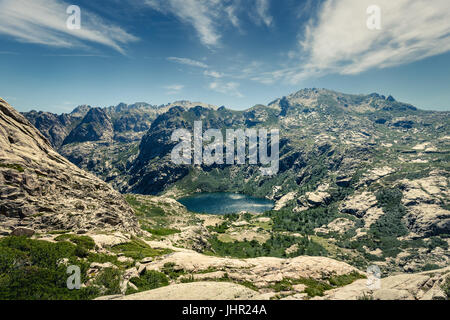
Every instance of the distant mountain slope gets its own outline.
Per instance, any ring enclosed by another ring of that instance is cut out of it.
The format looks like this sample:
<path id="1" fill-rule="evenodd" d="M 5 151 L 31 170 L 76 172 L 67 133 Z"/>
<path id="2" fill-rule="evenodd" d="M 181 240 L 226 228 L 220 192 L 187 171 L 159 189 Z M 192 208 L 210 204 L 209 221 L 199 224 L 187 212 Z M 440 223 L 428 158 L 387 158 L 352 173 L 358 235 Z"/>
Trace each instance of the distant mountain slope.
<path id="1" fill-rule="evenodd" d="M 75 231 L 98 229 L 106 230 L 110 229 L 127 231 L 133 233 L 137 231 L 138 226 L 134 213 L 122 196 L 101 180 L 77 167 L 53 150 L 48 140 L 25 118 L 0 98 L 0 228 L 2 233 L 8 233 L 18 227 L 27 227 L 36 230 L 68 230 Z"/>
<path id="2" fill-rule="evenodd" d="M 48 139 L 52 146 L 56 148 L 60 147 L 63 143 L 65 139 L 70 133 L 73 128 L 80 122 L 85 115 L 79 112 L 72 114 L 65 114 L 57 115 L 52 113 L 46 112 L 42 112 L 32 111 L 24 114 L 29 121 Z"/>

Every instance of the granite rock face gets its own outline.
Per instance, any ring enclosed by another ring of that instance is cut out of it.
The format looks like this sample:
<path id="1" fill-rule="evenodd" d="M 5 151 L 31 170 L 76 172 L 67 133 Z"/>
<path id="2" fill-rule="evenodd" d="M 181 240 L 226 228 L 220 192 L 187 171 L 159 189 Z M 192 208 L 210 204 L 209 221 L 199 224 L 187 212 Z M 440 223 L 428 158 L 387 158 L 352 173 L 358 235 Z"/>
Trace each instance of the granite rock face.
<path id="1" fill-rule="evenodd" d="M 106 230 L 110 229 L 121 230 L 132 233 L 138 232 L 138 225 L 134 213 L 122 196 L 108 185 L 94 176 L 80 169 L 53 150 L 48 140 L 24 117 L 0 98 L 0 217 L 3 233 L 11 232 L 19 227 L 45 231 L 54 230 L 69 230 L 76 231 L 99 229 Z"/>

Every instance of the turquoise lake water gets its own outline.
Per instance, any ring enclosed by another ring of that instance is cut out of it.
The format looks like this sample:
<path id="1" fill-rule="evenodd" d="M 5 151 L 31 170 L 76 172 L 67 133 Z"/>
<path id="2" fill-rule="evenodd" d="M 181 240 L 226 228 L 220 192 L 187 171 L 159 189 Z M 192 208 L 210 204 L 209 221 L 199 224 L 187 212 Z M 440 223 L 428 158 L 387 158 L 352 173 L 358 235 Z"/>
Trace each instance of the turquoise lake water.
<path id="1" fill-rule="evenodd" d="M 187 207 L 188 210 L 194 212 L 221 215 L 234 213 L 238 213 L 244 211 L 251 213 L 261 213 L 270 210 L 274 207 L 274 202 L 270 200 L 262 198 L 258 198 L 242 194 L 228 193 L 201 193 L 180 199 L 178 201 Z"/>

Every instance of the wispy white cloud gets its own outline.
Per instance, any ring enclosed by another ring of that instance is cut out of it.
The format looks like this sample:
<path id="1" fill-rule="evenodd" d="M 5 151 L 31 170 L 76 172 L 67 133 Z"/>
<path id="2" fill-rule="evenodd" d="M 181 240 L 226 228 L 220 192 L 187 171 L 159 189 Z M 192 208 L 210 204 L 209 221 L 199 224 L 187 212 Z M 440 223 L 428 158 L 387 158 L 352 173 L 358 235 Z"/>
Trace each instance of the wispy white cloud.
<path id="1" fill-rule="evenodd" d="M 225 94 L 241 98 L 245 96 L 239 91 L 240 84 L 236 82 L 223 82 L 218 81 L 210 83 L 209 88 L 214 91 Z"/>
<path id="2" fill-rule="evenodd" d="M 187 58 L 177 57 L 168 57 L 167 60 L 170 61 L 190 66 L 202 68 L 208 68 L 208 65 L 202 62 L 195 60 Z"/>
<path id="3" fill-rule="evenodd" d="M 296 82 L 311 76 L 333 73 L 340 74 L 357 74 L 371 69 L 392 67 L 420 60 L 432 56 L 444 53 L 450 50 L 450 2 L 446 0 L 436 0 L 432 2 L 425 0 L 379 0 L 375 2 L 371 0 L 328 0 L 322 6 L 316 18 L 310 21 L 305 30 L 305 36 L 300 44 L 302 56 L 306 55 L 306 60 L 302 60 L 300 70 L 284 70 L 284 75 L 289 77 L 291 81 Z M 381 8 L 381 30 L 368 30 L 366 23 L 369 16 L 366 11 L 368 7 L 374 3 Z"/>
<path id="4" fill-rule="evenodd" d="M 145 4 L 153 9 L 166 14 L 170 14 L 174 16 L 182 22 L 191 25 L 195 29 L 202 43 L 209 47 L 214 47 L 219 45 L 222 37 L 222 32 L 226 27 L 231 26 L 237 28 L 241 27 L 239 16 L 243 14 L 253 17 L 256 23 L 271 26 L 273 23 L 273 18 L 269 12 L 270 9 L 269 0 L 171 0 L 144 0 Z"/>
<path id="5" fill-rule="evenodd" d="M 206 70 L 205 72 L 204 70 L 204 75 L 210 77 L 216 78 L 218 79 L 224 77 L 224 74 L 223 74 L 219 72 L 210 70 Z"/>
<path id="6" fill-rule="evenodd" d="M 257 21 L 261 22 L 267 26 L 269 27 L 271 26 L 273 22 L 273 18 L 270 14 L 269 11 L 270 5 L 269 0 L 256 0 L 255 7 L 256 5 L 256 15 Z"/>
<path id="7" fill-rule="evenodd" d="M 8 51 L 0 51 L 0 55 L 17 55 L 20 53 Z"/>
<path id="8" fill-rule="evenodd" d="M 209 69 L 211 67 L 205 63 L 200 61 L 187 58 L 177 57 L 168 57 L 167 60 L 176 63 L 198 68 L 205 69 L 202 74 L 206 77 L 210 77 L 212 78 L 219 79 L 225 77 L 225 74 L 224 74 L 220 72 Z"/>
<path id="9" fill-rule="evenodd" d="M 110 47 L 124 55 L 125 53 L 125 45 L 139 40 L 137 37 L 127 32 L 117 25 L 108 22 L 96 15 L 82 8 L 82 26 L 80 30 L 68 30 L 66 23 L 68 16 L 66 11 L 69 4 L 63 1 L 57 0 L 2 0 L 0 3 L 0 34 L 5 34 L 19 41 L 57 47 L 71 48 L 74 47 L 87 47 L 86 42 L 96 43 Z"/>
<path id="10" fill-rule="evenodd" d="M 110 58 L 110 56 L 98 54 L 47 54 L 43 56 L 56 57 L 91 57 L 106 58 Z"/>
<path id="11" fill-rule="evenodd" d="M 175 84 L 173 85 L 166 86 L 164 87 L 167 91 L 166 94 L 171 95 L 180 93 L 180 91 L 184 89 L 185 86 L 180 84 Z"/>
<path id="12" fill-rule="evenodd" d="M 240 23 L 239 19 L 237 15 L 237 5 L 231 5 L 227 7 L 225 7 L 225 11 L 231 23 L 234 27 L 238 28 L 240 27 Z M 240 0 L 236 0 L 237 2 L 238 4 Z"/>
<path id="13" fill-rule="evenodd" d="M 216 19 L 218 19 L 221 13 L 222 4 L 220 0 L 211 0 L 207 1 L 199 0 L 145 0 L 146 4 L 154 9 L 166 14 L 170 13 L 176 16 L 180 20 L 185 23 L 191 24 L 196 30 L 202 43 L 208 46 L 213 46 L 217 45 L 221 37 L 217 29 Z"/>

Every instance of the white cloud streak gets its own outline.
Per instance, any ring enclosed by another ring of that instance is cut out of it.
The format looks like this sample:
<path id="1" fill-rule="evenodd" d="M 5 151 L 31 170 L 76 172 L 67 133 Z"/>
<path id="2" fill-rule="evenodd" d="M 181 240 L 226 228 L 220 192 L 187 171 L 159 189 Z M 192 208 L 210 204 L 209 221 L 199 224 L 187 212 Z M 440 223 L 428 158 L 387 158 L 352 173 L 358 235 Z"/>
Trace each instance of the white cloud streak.
<path id="1" fill-rule="evenodd" d="M 184 89 L 185 86 L 183 85 L 177 84 L 173 84 L 175 85 L 171 85 L 164 87 L 167 90 L 166 94 L 171 95 L 180 93 L 180 91 Z"/>
<path id="2" fill-rule="evenodd" d="M 210 0 L 206 1 L 200 0 L 146 0 L 145 3 L 152 8 L 166 14 L 171 13 L 184 23 L 190 24 L 194 27 L 198 34 L 202 43 L 208 46 L 213 46 L 217 45 L 221 37 L 217 30 L 217 25 L 215 21 L 219 18 L 220 12 L 219 8 L 222 7 L 221 0 Z"/>
<path id="3" fill-rule="evenodd" d="M 0 34 L 5 34 L 21 42 L 25 42 L 57 47 L 71 48 L 76 47 L 86 47 L 86 42 L 95 43 L 110 47 L 124 55 L 126 51 L 124 47 L 127 43 L 138 41 L 139 39 L 116 25 L 106 22 L 98 16 L 81 8 L 81 12 L 82 26 L 80 30 L 68 30 L 66 23 L 68 17 L 66 10 L 69 4 L 65 2 L 57 0 L 2 0 L 0 3 Z"/>
<path id="4" fill-rule="evenodd" d="M 236 28 L 240 28 L 239 14 L 245 14 L 253 17 L 258 24 L 262 23 L 268 26 L 272 25 L 273 19 L 269 12 L 269 0 L 253 0 L 249 7 L 249 0 L 153 0 L 144 0 L 145 4 L 153 9 L 165 14 L 170 14 L 174 16 L 183 23 L 191 25 L 196 31 L 202 43 L 208 47 L 215 47 L 220 45 L 220 41 L 222 37 L 221 31 L 225 28 L 229 26 Z"/>
<path id="5" fill-rule="evenodd" d="M 205 72 L 204 70 L 204 75 L 207 76 L 214 78 L 218 78 L 217 79 L 224 77 L 224 73 L 223 75 L 222 73 L 210 70 L 206 70 Z"/>
<path id="6" fill-rule="evenodd" d="M 256 0 L 256 12 L 257 16 L 263 24 L 264 24 L 268 27 L 272 26 L 273 21 L 273 17 L 270 15 L 269 11 L 270 3 L 269 5 L 269 0 Z"/>
<path id="7" fill-rule="evenodd" d="M 208 65 L 202 62 L 195 60 L 187 58 L 177 57 L 168 57 L 167 60 L 173 62 L 177 63 L 194 67 L 203 68 L 205 69 L 208 68 Z"/>

